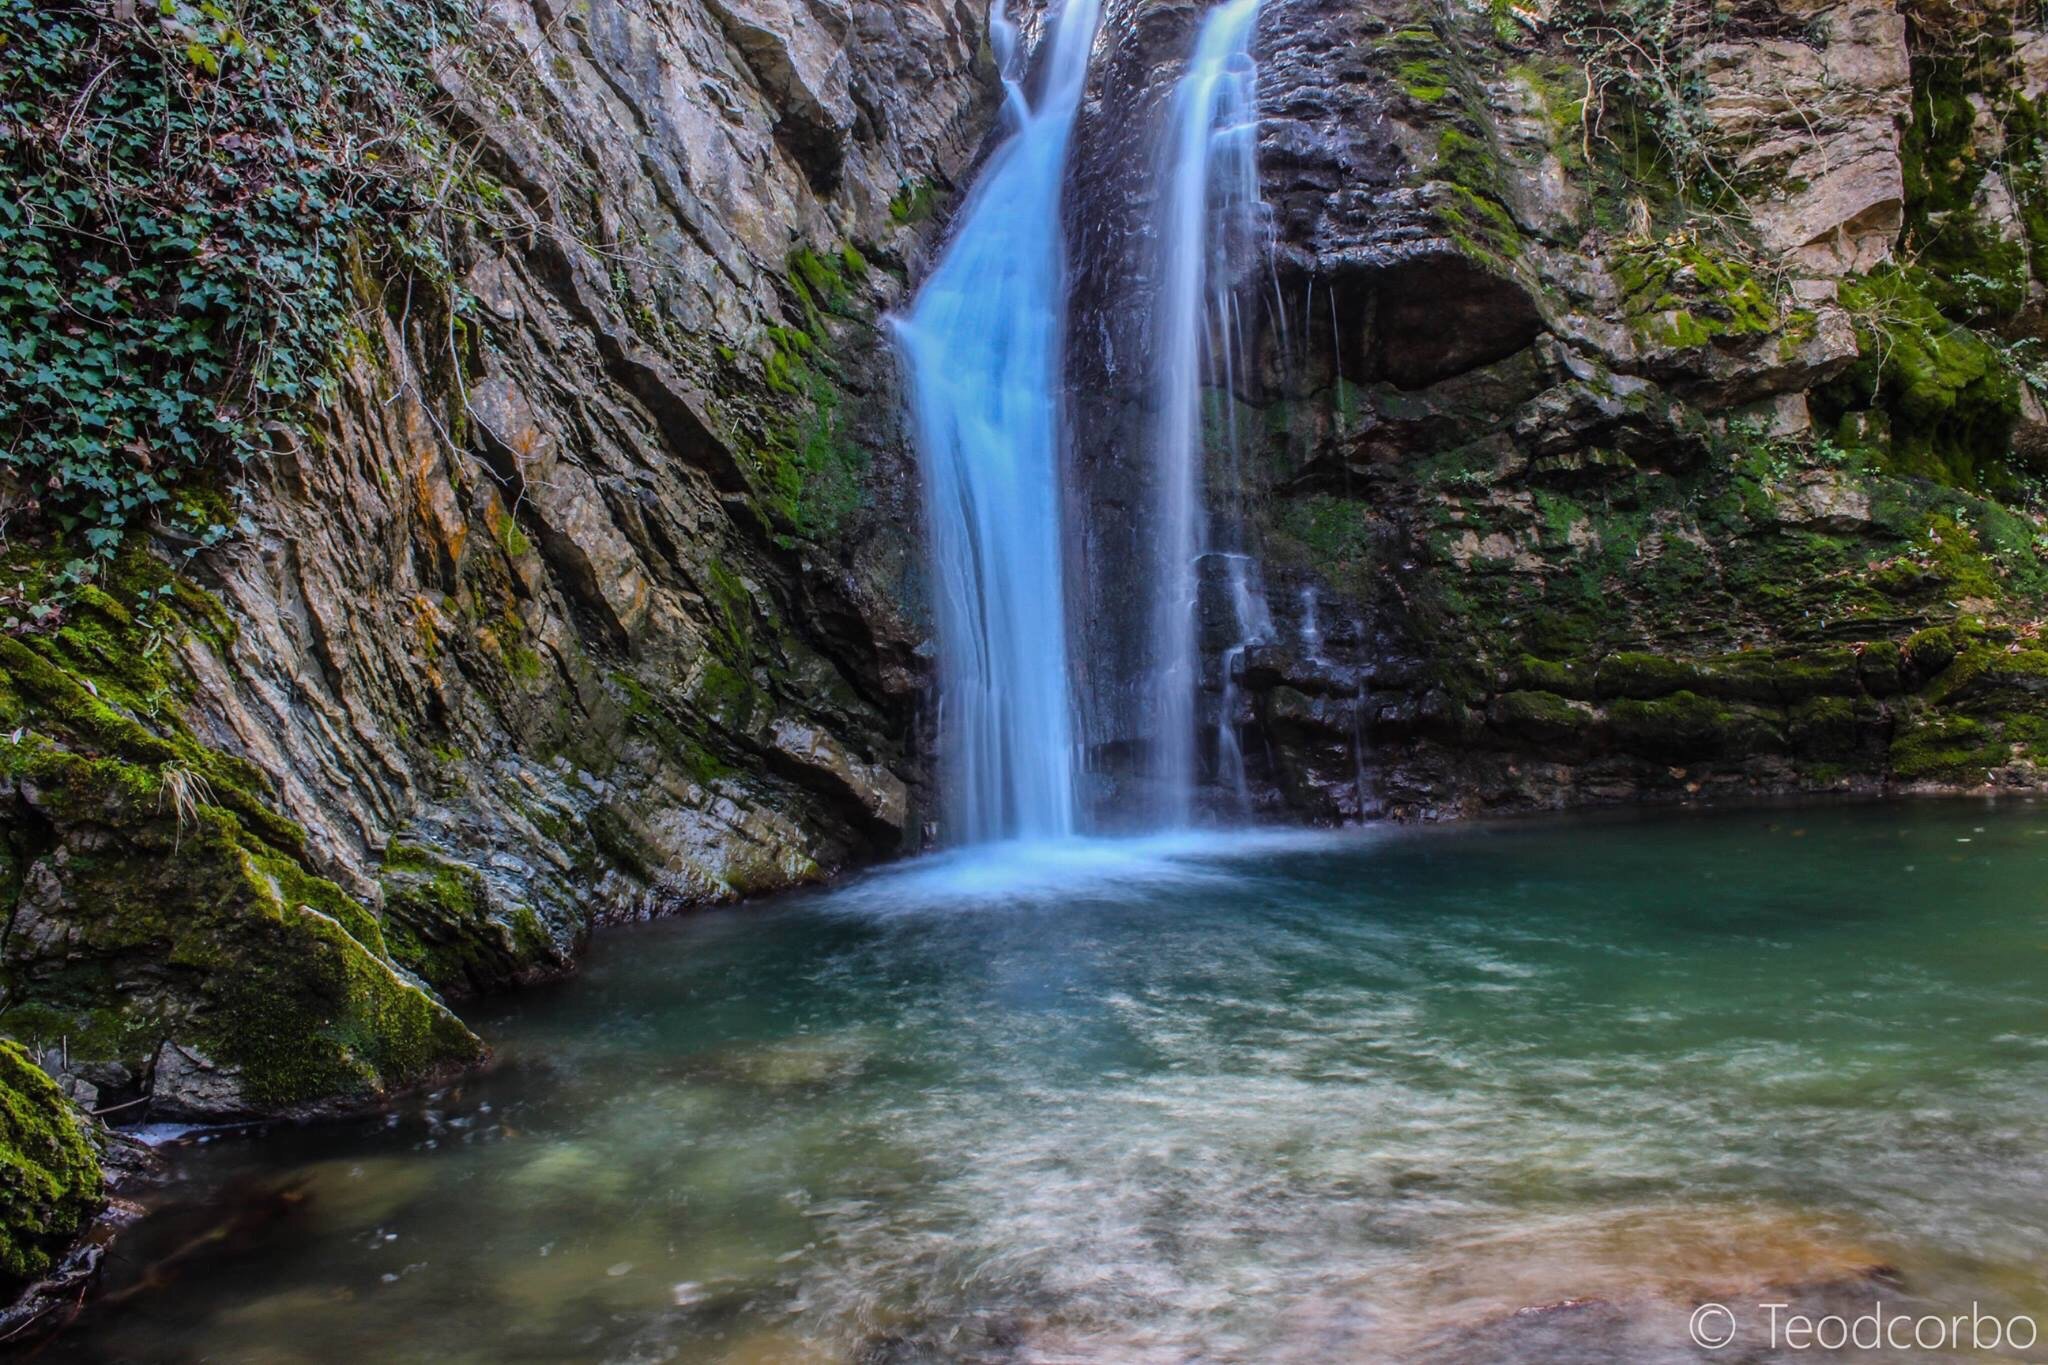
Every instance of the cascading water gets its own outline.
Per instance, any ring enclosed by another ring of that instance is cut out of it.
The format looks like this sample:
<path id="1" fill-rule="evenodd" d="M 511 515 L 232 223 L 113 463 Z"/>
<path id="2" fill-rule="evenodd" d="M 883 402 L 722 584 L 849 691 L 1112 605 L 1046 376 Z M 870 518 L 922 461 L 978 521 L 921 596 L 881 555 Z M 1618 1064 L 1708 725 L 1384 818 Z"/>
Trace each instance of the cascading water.
<path id="1" fill-rule="evenodd" d="M 1212 337 L 1211 369 L 1224 392 L 1226 429 L 1235 435 L 1233 402 L 1237 365 L 1236 267 L 1262 220 L 1256 162 L 1257 112 L 1256 69 L 1250 52 L 1260 0 L 1227 0 L 1208 12 L 1192 58 L 1173 96 L 1164 145 L 1151 456 L 1157 479 L 1147 697 L 1153 744 L 1151 775 L 1158 781 L 1161 823 L 1177 827 L 1190 821 L 1196 770 L 1196 560 L 1207 531 L 1204 509 L 1201 410 L 1205 345 Z"/>
<path id="2" fill-rule="evenodd" d="M 1061 201 L 1068 154 L 1100 15 L 1100 0 L 1068 0 L 1043 40 L 1043 80 L 1035 105 L 1027 95 L 1015 28 L 999 12 L 991 15 L 992 34 L 1005 72 L 1007 132 L 962 211 L 957 234 L 895 334 L 907 373 L 927 504 L 939 644 L 940 750 L 944 767 L 945 837 L 953 843 L 1068 836 L 1075 825 L 1075 745 L 1069 677 L 1058 476 L 1063 430 L 1063 338 L 1068 287 Z"/>

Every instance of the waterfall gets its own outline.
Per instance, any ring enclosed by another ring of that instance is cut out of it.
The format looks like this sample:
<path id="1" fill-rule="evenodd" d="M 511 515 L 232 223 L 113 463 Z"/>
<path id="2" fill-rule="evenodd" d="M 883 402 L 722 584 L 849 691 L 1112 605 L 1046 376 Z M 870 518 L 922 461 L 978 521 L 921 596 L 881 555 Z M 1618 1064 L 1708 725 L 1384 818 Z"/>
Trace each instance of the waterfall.
<path id="1" fill-rule="evenodd" d="M 1067 836 L 1075 824 L 1075 739 L 1070 692 L 1058 479 L 1064 428 L 1063 367 L 1067 267 L 1062 225 L 1062 185 L 1099 19 L 1099 0 L 1068 0 L 1041 45 L 1042 84 L 1035 104 L 1028 94 L 1014 27 L 997 11 L 990 21 L 1005 80 L 1005 134 L 961 212 L 957 232 L 908 315 L 892 325 L 906 373 L 925 491 L 938 639 L 939 723 L 946 840 L 955 843 Z"/>
<path id="2" fill-rule="evenodd" d="M 1162 189 L 1150 455 L 1157 481 L 1146 722 L 1153 733 L 1152 774 L 1159 782 L 1161 822 L 1176 827 L 1190 820 L 1196 767 L 1196 559 L 1208 534 L 1203 496 L 1204 447 L 1201 411 L 1205 348 L 1214 378 L 1224 391 L 1224 418 L 1229 439 L 1235 441 L 1234 391 L 1238 364 L 1236 265 L 1262 219 L 1256 163 L 1257 114 L 1256 71 L 1250 51 L 1260 0 L 1225 0 L 1205 17 L 1191 61 L 1172 98 L 1160 170 Z"/>

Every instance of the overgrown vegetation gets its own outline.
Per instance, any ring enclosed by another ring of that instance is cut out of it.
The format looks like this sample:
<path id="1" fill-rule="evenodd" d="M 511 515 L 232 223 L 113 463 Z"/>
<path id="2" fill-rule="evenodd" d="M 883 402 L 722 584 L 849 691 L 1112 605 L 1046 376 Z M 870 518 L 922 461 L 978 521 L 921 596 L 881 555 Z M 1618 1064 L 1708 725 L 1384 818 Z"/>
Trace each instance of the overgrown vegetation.
<path id="1" fill-rule="evenodd" d="M 1890 267 L 1843 283 L 1840 299 L 1859 324 L 1860 357 L 1849 373 L 1822 396 L 1821 416 L 1839 421 L 1856 411 L 1877 409 L 1887 415 L 1887 430 L 1877 434 L 1885 462 L 1894 469 L 1960 487 L 2013 494 L 2019 490 L 2019 475 L 2012 465 L 2012 433 L 2020 412 L 2020 380 L 2002 350 L 1990 339 L 1943 315 L 1919 284 L 1925 272 Z M 1842 438 L 1853 444 L 1868 443 L 1845 430 Z"/>
<path id="2" fill-rule="evenodd" d="M 71 582 L 109 562 L 128 527 L 151 518 L 177 525 L 203 546 L 233 533 L 239 516 L 225 499 L 190 497 L 196 481 L 233 488 L 239 467 L 297 439 L 293 419 L 327 386 L 330 361 L 350 332 L 351 276 L 406 267 L 446 272 L 427 236 L 410 230 L 429 211 L 423 56 L 459 18 L 461 0 L 96 0 L 0 0 L 0 280 L 0 463 L 12 477 L 0 490 L 6 514 L 39 513 L 68 537 Z"/>

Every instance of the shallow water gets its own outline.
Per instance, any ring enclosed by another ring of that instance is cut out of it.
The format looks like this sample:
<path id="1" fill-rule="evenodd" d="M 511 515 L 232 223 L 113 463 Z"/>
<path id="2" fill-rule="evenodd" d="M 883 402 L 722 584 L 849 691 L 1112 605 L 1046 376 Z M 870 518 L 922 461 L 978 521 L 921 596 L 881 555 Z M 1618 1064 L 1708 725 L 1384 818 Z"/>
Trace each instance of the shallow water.
<path id="1" fill-rule="evenodd" d="M 1945 803 L 1039 847 L 928 861 L 819 893 L 602 936 L 586 973 L 567 985 L 472 1009 L 502 1060 L 495 1072 L 374 1121 L 171 1149 L 181 1178 L 119 1248 L 106 1302 L 43 1356 L 62 1361 L 1624 1361 L 1843 1358 L 1769 1346 L 1765 1302 L 1817 1312 L 1980 1312 L 2048 1318 L 2048 806 Z M 1688 1314 L 1710 1299 L 1738 1315 L 1737 1349 L 1709 1355 L 1687 1345 Z"/>

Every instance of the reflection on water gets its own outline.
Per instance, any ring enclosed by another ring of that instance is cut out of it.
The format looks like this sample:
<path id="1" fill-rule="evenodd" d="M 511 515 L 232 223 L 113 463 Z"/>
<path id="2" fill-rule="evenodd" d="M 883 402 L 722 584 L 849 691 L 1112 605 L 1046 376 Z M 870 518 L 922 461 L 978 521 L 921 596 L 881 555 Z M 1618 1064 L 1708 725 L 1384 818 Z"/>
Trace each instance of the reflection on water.
<path id="1" fill-rule="evenodd" d="M 2048 808 L 1938 804 L 1216 840 L 1025 847 L 897 869 L 827 892 L 605 936 L 581 979 L 482 1010 L 499 1069 L 375 1121 L 176 1149 L 181 1181 L 121 1249 L 108 1303 L 45 1354 L 64 1361 L 1168 1362 L 1767 1359 L 1758 1304 L 2048 1315 L 2048 896 Z M 1709 1357 L 1686 1344 L 1687 1314 L 1710 1299 L 1753 1315 L 1735 1351 Z"/>

